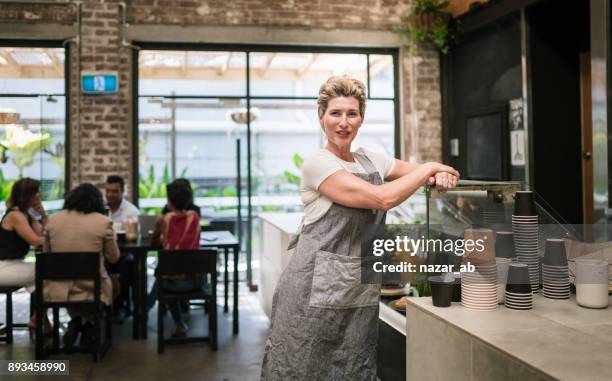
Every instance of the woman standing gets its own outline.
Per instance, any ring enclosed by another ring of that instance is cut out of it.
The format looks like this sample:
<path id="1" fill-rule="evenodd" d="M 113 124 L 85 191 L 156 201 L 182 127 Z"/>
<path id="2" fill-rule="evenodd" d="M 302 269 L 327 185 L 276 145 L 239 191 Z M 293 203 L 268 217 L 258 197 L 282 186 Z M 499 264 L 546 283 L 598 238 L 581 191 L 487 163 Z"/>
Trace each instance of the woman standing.
<path id="1" fill-rule="evenodd" d="M 361 233 L 367 224 L 384 224 L 386 211 L 401 203 L 427 182 L 443 188 L 455 187 L 460 173 L 450 167 L 437 163 L 411 164 L 362 149 L 352 152 L 350 147 L 363 121 L 367 96 L 363 82 L 347 77 L 331 77 L 320 87 L 318 103 L 318 114 L 321 126 L 328 140 L 326 146 L 305 160 L 302 166 L 301 196 L 305 206 L 304 219 L 292 259 L 284 271 L 275 291 L 271 320 L 272 330 L 266 343 L 261 380 L 376 380 L 376 356 L 378 325 L 379 285 L 361 284 Z"/>

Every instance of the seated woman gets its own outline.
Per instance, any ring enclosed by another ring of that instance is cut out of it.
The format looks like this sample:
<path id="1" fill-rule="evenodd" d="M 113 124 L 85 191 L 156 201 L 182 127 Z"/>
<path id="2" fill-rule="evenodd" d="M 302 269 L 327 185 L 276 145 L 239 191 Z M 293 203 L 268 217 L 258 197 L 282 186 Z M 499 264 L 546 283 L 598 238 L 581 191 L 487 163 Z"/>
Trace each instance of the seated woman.
<path id="1" fill-rule="evenodd" d="M 192 210 L 197 213 L 198 217 L 201 217 L 201 212 L 200 207 L 194 204 L 193 190 L 192 186 L 189 180 L 184 178 L 177 178 L 171 183 L 175 184 L 184 185 L 190 194 L 190 200 L 185 210 Z M 166 204 L 162 211 L 162 216 L 170 212 L 170 207 Z"/>
<path id="2" fill-rule="evenodd" d="M 191 191 L 183 183 L 175 182 L 167 185 L 167 195 L 169 212 L 161 216 L 156 225 L 152 238 L 152 243 L 159 245 L 165 250 L 198 249 L 200 245 L 200 230 L 198 214 L 192 210 L 187 210 L 192 200 Z M 164 281 L 165 290 L 172 292 L 184 292 L 202 288 L 205 280 L 201 277 L 173 277 Z M 172 337 L 181 337 L 186 335 L 187 327 L 183 322 L 180 303 L 176 301 L 168 305 L 176 326 Z M 157 300 L 157 282 L 156 280 L 148 297 L 148 306 L 150 310 Z"/>
<path id="3" fill-rule="evenodd" d="M 0 222 L 0 286 L 24 286 L 28 292 L 33 292 L 35 281 L 35 262 L 25 262 L 24 258 L 29 251 L 31 246 L 40 247 L 43 243 L 43 230 L 47 220 L 47 216 L 41 202 L 40 181 L 29 178 L 23 178 L 13 184 L 10 195 L 7 201 L 7 210 Z M 34 330 L 35 315 L 28 324 L 31 337 Z M 45 331 L 50 331 L 50 326 L 47 319 Z M 36 214 L 38 219 L 34 218 Z"/>
<path id="4" fill-rule="evenodd" d="M 46 226 L 44 248 L 46 252 L 100 252 L 101 300 L 106 306 L 111 304 L 113 293 L 111 280 L 104 266 L 104 260 L 114 264 L 119 258 L 119 250 L 114 235 L 110 218 L 105 215 L 104 204 L 101 192 L 94 185 L 85 183 L 80 185 L 68 193 L 65 199 L 63 210 L 51 216 Z M 55 281 L 45 283 L 44 291 L 45 299 L 57 301 L 81 301 L 94 299 L 92 281 Z M 86 347 L 91 341 L 93 329 L 91 312 L 81 308 L 70 308 L 68 311 L 72 319 L 63 340 L 66 348 L 72 347 L 83 324 L 81 344 Z"/>

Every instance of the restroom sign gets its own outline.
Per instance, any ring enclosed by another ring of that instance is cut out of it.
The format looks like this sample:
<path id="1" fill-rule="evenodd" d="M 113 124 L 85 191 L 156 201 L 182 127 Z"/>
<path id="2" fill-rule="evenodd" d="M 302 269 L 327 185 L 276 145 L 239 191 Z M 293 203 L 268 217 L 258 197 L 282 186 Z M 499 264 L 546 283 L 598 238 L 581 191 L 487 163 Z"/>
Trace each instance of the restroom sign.
<path id="1" fill-rule="evenodd" d="M 117 72 L 83 72 L 81 75 L 81 86 L 83 94 L 110 94 L 118 92 L 118 76 Z"/>

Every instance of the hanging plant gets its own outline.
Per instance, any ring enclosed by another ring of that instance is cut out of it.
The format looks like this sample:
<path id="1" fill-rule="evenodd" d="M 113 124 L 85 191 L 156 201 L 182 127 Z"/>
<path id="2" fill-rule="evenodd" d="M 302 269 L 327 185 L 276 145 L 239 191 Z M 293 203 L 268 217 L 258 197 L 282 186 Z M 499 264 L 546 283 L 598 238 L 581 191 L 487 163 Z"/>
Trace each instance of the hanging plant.
<path id="1" fill-rule="evenodd" d="M 449 10 L 449 0 L 413 0 L 412 5 L 407 14 L 402 17 L 402 23 L 398 32 L 407 45 L 411 50 L 415 50 L 420 43 L 431 43 L 439 49 L 442 53 L 447 54 L 449 47 L 449 41 L 453 38 L 449 28 L 449 21 L 451 17 Z"/>

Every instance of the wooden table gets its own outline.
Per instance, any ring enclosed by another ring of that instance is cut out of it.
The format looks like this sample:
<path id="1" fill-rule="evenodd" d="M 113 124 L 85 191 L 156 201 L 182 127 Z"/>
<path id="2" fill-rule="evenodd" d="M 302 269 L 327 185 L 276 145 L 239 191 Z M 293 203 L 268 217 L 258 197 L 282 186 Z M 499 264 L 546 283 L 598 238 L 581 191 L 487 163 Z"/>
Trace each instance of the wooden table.
<path id="1" fill-rule="evenodd" d="M 139 237 L 137 241 L 131 242 L 118 242 L 119 248 L 122 253 L 131 253 L 135 256 L 134 273 L 133 300 L 133 339 L 147 339 L 147 324 L 148 312 L 146 303 L 148 290 L 147 281 L 148 281 L 146 260 L 148 251 L 160 249 L 158 247 L 152 246 L 149 238 Z M 223 249 L 224 253 L 224 313 L 228 312 L 229 276 L 228 266 L 229 254 L 230 248 L 234 253 L 233 279 L 233 334 L 238 334 L 239 330 L 238 317 L 238 277 L 239 245 L 238 241 L 235 236 L 228 231 L 210 231 L 201 233 L 200 246 L 202 248 L 215 249 Z"/>

